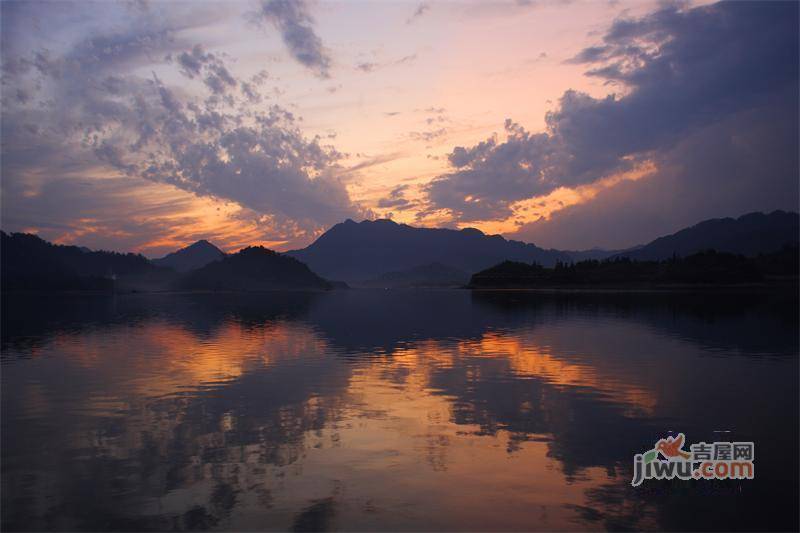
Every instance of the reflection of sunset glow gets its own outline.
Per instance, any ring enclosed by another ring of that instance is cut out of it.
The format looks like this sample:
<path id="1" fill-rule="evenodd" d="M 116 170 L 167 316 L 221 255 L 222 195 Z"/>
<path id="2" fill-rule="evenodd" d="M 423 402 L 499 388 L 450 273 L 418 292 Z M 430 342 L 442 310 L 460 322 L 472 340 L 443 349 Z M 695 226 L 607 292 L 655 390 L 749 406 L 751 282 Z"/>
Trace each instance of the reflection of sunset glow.
<path id="1" fill-rule="evenodd" d="M 508 448 L 515 439 L 510 432 L 502 430 L 493 435 L 482 434 L 478 426 L 453 423 L 452 398 L 434 392 L 420 375 L 425 373 L 425 355 L 414 350 L 403 350 L 396 366 L 406 368 L 411 364 L 413 370 L 400 385 L 387 381 L 384 368 L 380 366 L 365 367 L 354 375 L 348 392 L 352 397 L 380 415 L 366 420 L 341 436 L 344 445 L 374 459 L 365 468 L 391 472 L 394 478 L 403 480 L 403 491 L 421 495 L 436 495 L 434 510 L 425 506 L 415 511 L 416 519 L 434 529 L 438 519 L 448 516 L 448 524 L 456 529 L 531 530 L 551 530 L 560 528 L 574 519 L 572 506 L 586 506 L 586 491 L 608 482 L 608 474 L 604 468 L 587 468 L 579 480 L 565 485 L 559 462 L 550 456 L 547 442 L 522 442 L 513 454 L 509 455 Z M 369 497 L 390 507 L 398 497 L 395 484 L 370 483 Z M 442 361 L 441 354 L 426 352 L 436 360 L 430 366 Z M 487 521 L 486 506 L 493 508 L 491 523 Z M 312 464 L 321 457 L 311 453 L 308 459 Z M 419 360 L 411 361 L 418 354 Z"/>
<path id="2" fill-rule="evenodd" d="M 159 322 L 148 324 L 146 330 L 137 332 L 134 345 L 140 354 L 159 354 L 158 367 L 153 369 L 154 362 L 147 357 L 139 358 L 125 364 L 135 364 L 141 377 L 133 380 L 136 394 L 159 396 L 171 394 L 186 388 L 223 383 L 238 377 L 255 365 L 268 366 L 274 363 L 274 358 L 300 357 L 308 353 L 322 353 L 325 345 L 302 324 L 283 322 L 248 328 L 234 321 L 222 323 L 209 337 L 197 336 L 188 330 L 175 325 Z M 70 359 L 88 368 L 113 370 L 113 362 L 108 360 L 109 350 L 106 336 L 89 334 L 77 338 L 71 335 L 58 337 L 52 341 L 58 350 L 69 355 Z"/>
<path id="3" fill-rule="evenodd" d="M 434 369 L 451 368 L 463 363 L 464 358 L 500 358 L 508 361 L 515 375 L 523 377 L 536 377 L 556 386 L 579 387 L 598 392 L 620 404 L 631 408 L 633 414 L 640 413 L 651 414 L 659 402 L 648 387 L 627 383 L 612 375 L 601 372 L 598 368 L 583 364 L 571 363 L 554 355 L 548 346 L 536 346 L 516 336 L 498 333 L 486 333 L 478 340 L 466 340 L 459 342 L 457 351 L 434 341 L 425 341 L 401 348 L 392 353 L 391 362 L 406 368 L 413 368 L 414 372 L 408 376 L 405 385 L 416 383 L 422 388 L 427 385 L 427 378 Z"/>
<path id="4" fill-rule="evenodd" d="M 460 344 L 460 351 L 473 357 L 502 357 L 507 359 L 516 375 L 542 378 L 555 386 L 582 387 L 600 392 L 615 401 L 642 411 L 647 414 L 652 414 L 657 403 L 657 399 L 646 387 L 629 384 L 621 381 L 613 376 L 601 374 L 597 369 L 591 366 L 570 363 L 553 355 L 547 347 L 531 346 L 517 337 L 495 333 L 487 333 L 478 341 L 465 341 Z"/>
<path id="5" fill-rule="evenodd" d="M 564 435 L 551 421 L 569 413 L 570 407 L 556 400 L 562 387 L 581 387 L 595 392 L 635 413 L 650 412 L 656 404 L 645 389 L 616 379 L 587 364 L 572 363 L 517 335 L 490 332 L 474 339 L 427 339 L 403 344 L 393 349 L 382 348 L 347 359 L 314 328 L 301 322 L 280 321 L 250 324 L 229 318 L 201 330 L 162 320 L 58 335 L 39 350 L 40 355 L 64 357 L 74 375 L 84 375 L 85 395 L 69 408 L 86 416 L 119 421 L 119 432 L 88 431 L 81 423 L 62 436 L 64 446 L 134 463 L 146 448 L 162 475 L 177 477 L 183 496 L 170 492 L 148 500 L 154 514 L 182 514 L 188 502 L 214 509 L 214 492 L 221 482 L 244 495 L 238 511 L 249 517 L 267 516 L 285 530 L 291 526 L 290 517 L 276 517 L 271 508 L 297 509 L 310 499 L 329 498 L 331 488 L 345 479 L 348 502 L 365 502 L 408 520 L 394 524 L 400 529 L 412 523 L 434 527 L 443 516 L 451 527 L 490 529 L 558 529 L 575 519 L 575 509 L 591 504 L 586 495 L 616 481 L 616 467 L 588 465 L 568 468 L 553 448 Z M 549 387 L 519 398 L 511 419 L 492 408 L 489 397 L 471 397 L 471 388 L 481 383 L 536 377 Z M 58 409 L 42 386 L 26 388 L 26 417 L 52 416 Z M 339 506 L 337 516 L 345 523 L 376 530 L 382 515 L 364 513 L 362 504 Z M 526 428 L 525 418 L 543 426 L 536 432 Z M 270 497 L 270 506 L 245 502 Z M 39 479 L 43 487 L 53 484 L 46 479 Z M 324 386 L 304 384 L 315 379 Z M 396 513 L 413 507 L 413 514 Z M 641 525 L 652 519 L 642 515 Z"/>

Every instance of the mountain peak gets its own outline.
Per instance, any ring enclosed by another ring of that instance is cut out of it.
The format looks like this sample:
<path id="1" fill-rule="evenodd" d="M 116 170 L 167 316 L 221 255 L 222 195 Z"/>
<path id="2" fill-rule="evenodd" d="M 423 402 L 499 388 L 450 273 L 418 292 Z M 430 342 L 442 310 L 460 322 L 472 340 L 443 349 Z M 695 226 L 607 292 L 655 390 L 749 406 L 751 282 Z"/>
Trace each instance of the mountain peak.
<path id="1" fill-rule="evenodd" d="M 557 260 L 568 261 L 569 257 L 556 251 L 543 250 L 533 245 L 507 241 L 500 235 L 487 235 L 473 227 L 462 230 L 439 228 L 420 228 L 398 223 L 389 219 L 363 220 L 353 225 L 346 221 L 333 227 L 305 249 L 291 251 L 286 253 L 306 263 L 315 271 L 326 278 L 356 283 L 374 279 L 383 274 L 391 272 L 404 272 L 419 266 L 437 263 L 448 265 L 465 272 L 474 272 L 508 258 L 529 262 L 535 261 L 545 264 L 555 264 Z"/>
<path id="2" fill-rule="evenodd" d="M 206 239 L 200 239 L 192 244 L 182 249 L 182 250 L 206 248 L 210 249 L 219 250 L 218 248 Z"/>
<path id="3" fill-rule="evenodd" d="M 185 272 L 200 268 L 214 261 L 224 258 L 227 255 L 214 245 L 205 239 L 202 239 L 188 246 L 171 253 L 161 258 L 152 260 L 154 264 L 171 268 L 179 272 Z"/>

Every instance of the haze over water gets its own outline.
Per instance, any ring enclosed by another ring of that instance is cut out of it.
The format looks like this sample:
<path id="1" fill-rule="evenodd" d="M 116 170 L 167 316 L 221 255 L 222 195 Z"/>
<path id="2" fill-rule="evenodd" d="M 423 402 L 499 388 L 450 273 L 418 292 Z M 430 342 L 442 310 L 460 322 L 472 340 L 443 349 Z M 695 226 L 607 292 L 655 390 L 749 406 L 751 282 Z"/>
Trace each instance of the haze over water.
<path id="1" fill-rule="evenodd" d="M 3 529 L 49 530 L 174 529 L 410 530 L 697 529 L 797 529 L 798 369 L 797 300 L 760 295 L 602 294 L 541 294 L 509 292 L 351 290 L 316 293 L 19 297 L 2 301 L 2 483 Z M 755 441 L 755 481 L 650 482 L 631 488 L 632 458 L 669 433 L 685 432 L 687 441 Z"/>

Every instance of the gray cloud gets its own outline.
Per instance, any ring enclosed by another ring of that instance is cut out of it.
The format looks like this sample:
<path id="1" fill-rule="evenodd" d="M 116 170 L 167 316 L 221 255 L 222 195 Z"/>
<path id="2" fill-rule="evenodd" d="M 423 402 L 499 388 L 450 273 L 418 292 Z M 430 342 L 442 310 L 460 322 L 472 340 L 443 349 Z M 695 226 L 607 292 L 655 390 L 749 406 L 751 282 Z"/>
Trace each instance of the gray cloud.
<path id="1" fill-rule="evenodd" d="M 425 130 L 421 131 L 411 131 L 408 135 L 410 139 L 427 143 L 431 143 L 435 141 L 443 142 L 450 130 L 443 125 L 451 122 L 448 117 L 444 108 L 429 107 L 421 110 L 415 110 L 427 116 L 424 119 Z"/>
<path id="2" fill-rule="evenodd" d="M 550 219 L 526 224 L 509 237 L 535 242 L 541 246 L 579 249 L 599 246 L 611 249 L 629 247 L 678 230 L 708 218 L 738 216 L 751 211 L 797 210 L 800 193 L 798 182 L 798 146 L 800 142 L 797 126 L 798 106 L 795 92 L 788 88 L 784 93 L 775 93 L 749 110 L 740 112 L 690 134 L 666 151 L 656 154 L 656 172 L 637 181 L 625 181 L 602 191 L 591 201 L 570 206 L 553 214 Z"/>
<path id="3" fill-rule="evenodd" d="M 176 61 L 180 67 L 181 73 L 190 78 L 203 77 L 203 83 L 216 95 L 223 95 L 231 88 L 236 86 L 237 82 L 227 68 L 222 60 L 213 54 L 205 52 L 202 46 L 198 44 L 189 51 L 182 52 L 176 56 Z M 242 81 L 242 90 L 247 92 L 247 96 L 251 98 L 256 97 L 251 83 Z"/>
<path id="4" fill-rule="evenodd" d="M 431 7 L 429 3 L 425 2 L 419 4 L 410 17 L 406 21 L 407 24 L 412 24 L 426 13 Z"/>
<path id="5" fill-rule="evenodd" d="M 552 137 L 547 134 L 532 135 L 514 122 L 507 120 L 505 126 L 508 139 L 502 143 L 494 136 L 471 147 L 457 147 L 447 156 L 454 172 L 437 177 L 425 189 L 429 202 L 438 209 L 449 209 L 458 220 L 481 220 L 503 218 L 511 214 L 509 204 L 515 201 L 545 193 L 556 187 L 562 177 L 563 155 L 554 147 Z"/>
<path id="6" fill-rule="evenodd" d="M 418 132 L 411 132 L 409 135 L 411 139 L 426 142 L 430 142 L 446 135 L 448 131 L 447 128 L 440 128 L 431 130 Z"/>
<path id="7" fill-rule="evenodd" d="M 260 97 L 259 86 L 267 77 L 263 73 L 250 80 L 238 80 L 220 56 L 178 40 L 169 29 L 135 26 L 124 33 L 90 35 L 59 56 L 43 51 L 14 55 L 3 51 L 4 84 L 2 136 L 4 144 L 2 160 L 4 219 L 22 225 L 24 214 L 13 209 L 24 190 L 6 185 L 34 174 L 43 181 L 72 172 L 76 176 L 99 167 L 112 168 L 129 177 L 169 184 L 197 195 L 232 201 L 245 208 L 247 215 L 301 238 L 343 219 L 369 215 L 351 201 L 345 185 L 338 178 L 340 153 L 317 137 L 307 138 L 300 132 L 295 115 L 276 105 L 254 110 L 250 102 Z M 141 77 L 152 66 L 162 64 L 168 56 L 188 79 L 179 88 L 166 85 L 155 75 Z M 22 99 L 16 96 L 21 91 L 28 96 Z M 28 225 L 38 225 L 44 221 L 30 221 Z"/>
<path id="8" fill-rule="evenodd" d="M 387 197 L 381 198 L 378 202 L 378 208 L 390 208 L 401 211 L 410 209 L 416 206 L 416 203 L 406 198 L 405 193 L 411 187 L 407 184 L 403 184 L 392 189 Z"/>
<path id="9" fill-rule="evenodd" d="M 390 162 L 404 157 L 403 152 L 393 152 L 372 156 L 365 156 L 361 153 L 356 155 L 366 157 L 360 162 L 354 165 L 341 170 L 338 175 L 344 176 L 348 176 L 372 167 Z"/>
<path id="10" fill-rule="evenodd" d="M 281 33 L 282 38 L 290 53 L 298 62 L 312 70 L 319 76 L 325 78 L 329 77 L 329 71 L 331 64 L 331 59 L 321 40 L 313 29 L 313 19 L 309 13 L 305 0 L 263 0 L 258 17 L 273 24 Z"/>
<path id="11" fill-rule="evenodd" d="M 384 62 L 364 61 L 356 64 L 355 68 L 365 73 L 369 73 L 382 68 L 406 64 L 414 62 L 417 58 L 417 54 L 410 54 L 395 60 Z"/>
<path id="12" fill-rule="evenodd" d="M 453 171 L 433 179 L 426 190 L 431 209 L 447 209 L 461 222 L 509 216 L 512 202 L 549 193 L 559 187 L 591 183 L 604 176 L 630 169 L 636 162 L 651 158 L 665 168 L 680 168 L 679 162 L 668 158 L 684 140 L 701 131 L 715 131 L 724 138 L 745 138 L 735 129 L 708 130 L 712 125 L 725 123 L 733 115 L 766 106 L 775 115 L 787 114 L 797 120 L 790 94 L 796 99 L 798 84 L 798 36 L 795 25 L 799 7 L 794 3 L 756 3 L 732 2 L 687 9 L 671 6 L 642 18 L 617 20 L 608 30 L 599 45 L 584 50 L 571 61 L 590 65 L 587 74 L 625 87 L 627 94 L 598 99 L 575 91 L 565 91 L 556 110 L 546 116 L 547 131 L 536 135 L 507 120 L 505 141 L 494 136 L 470 147 L 456 147 L 449 156 Z M 787 163 L 778 173 L 780 191 L 792 191 L 797 177 L 796 149 L 780 143 L 750 153 L 753 161 L 766 164 L 775 159 Z M 713 158 L 704 167 L 715 176 L 695 175 L 694 180 L 712 182 L 725 179 L 721 170 L 714 171 Z M 759 172 L 736 178 L 755 185 L 764 180 Z M 747 204 L 747 194 L 743 192 L 738 203 L 729 198 L 730 206 Z M 752 188 L 737 183 L 732 189 L 746 191 Z"/>
<path id="13" fill-rule="evenodd" d="M 380 66 L 379 64 L 374 62 L 364 62 L 357 64 L 355 68 L 363 72 L 368 73 L 373 71 Z"/>

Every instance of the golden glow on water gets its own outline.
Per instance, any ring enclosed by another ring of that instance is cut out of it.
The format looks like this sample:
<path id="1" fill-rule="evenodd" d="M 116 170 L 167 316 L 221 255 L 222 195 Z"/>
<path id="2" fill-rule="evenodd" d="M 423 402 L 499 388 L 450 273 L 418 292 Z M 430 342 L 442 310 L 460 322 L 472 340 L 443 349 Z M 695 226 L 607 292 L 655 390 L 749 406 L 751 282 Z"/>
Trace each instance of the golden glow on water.
<path id="1" fill-rule="evenodd" d="M 369 530 L 540 530 L 604 529 L 618 524 L 637 529 L 664 527 L 657 503 L 630 489 L 630 457 L 666 430 L 664 422 L 683 416 L 678 428 L 696 435 L 711 413 L 718 427 L 743 428 L 733 422 L 748 406 L 729 386 L 739 375 L 765 372 L 769 383 L 780 383 L 792 369 L 728 358 L 726 366 L 686 340 L 660 335 L 645 325 L 595 312 L 571 315 L 562 307 L 525 317 L 525 307 L 497 315 L 464 292 L 411 293 L 418 307 L 396 307 L 395 299 L 409 295 L 355 292 L 319 296 L 318 307 L 273 306 L 274 294 L 257 295 L 253 307 L 239 306 L 240 295 L 142 300 L 143 309 L 178 306 L 147 316 L 138 308 L 128 319 L 57 329 L 37 341 L 3 348 L 4 505 L 12 501 L 35 529 L 122 529 L 126 524 L 142 530 L 195 529 L 205 525 L 227 530 L 288 530 L 306 522 L 324 529 Z M 426 333 L 424 320 L 402 325 L 411 309 L 449 299 L 467 311 L 434 334 Z M 374 303 L 372 315 L 383 307 L 399 323 L 390 330 L 376 332 L 356 313 L 360 302 Z M 762 401 L 776 404 L 785 383 L 762 392 Z M 690 383 L 713 370 L 719 381 L 697 389 Z M 116 302 L 106 310 L 116 318 Z M 348 304 L 350 318 L 339 316 Z"/>
<path id="2" fill-rule="evenodd" d="M 87 372 L 117 386 L 96 390 L 82 404 L 70 406 L 75 412 L 126 416 L 126 431 L 112 438 L 84 431 L 70 431 L 68 445 L 76 449 L 91 449 L 118 460 L 134 461 L 142 449 L 156 444 L 158 456 L 168 456 L 173 445 L 191 446 L 182 471 L 182 488 L 144 503 L 154 513 L 179 513 L 187 507 L 213 498 L 213 486 L 222 478 L 245 492 L 230 526 L 248 528 L 254 517 L 266 512 L 276 529 L 290 528 L 290 512 L 281 517 L 280 509 L 294 509 L 304 501 L 344 495 L 336 516 L 353 527 L 379 528 L 389 512 L 398 525 L 415 524 L 429 528 L 559 529 L 570 523 L 587 490 L 613 480 L 604 468 L 589 468 L 567 483 L 559 461 L 549 455 L 550 434 L 529 436 L 520 441 L 511 430 L 499 429 L 490 435 L 477 424 L 455 423 L 454 404 L 458 399 L 436 388 L 431 375 L 444 369 L 468 365 L 473 358 L 504 359 L 513 375 L 540 378 L 554 385 L 596 388 L 644 410 L 641 390 L 602 377 L 591 368 L 562 362 L 545 347 L 530 346 L 513 336 L 493 333 L 455 344 L 426 340 L 350 364 L 339 387 L 314 393 L 294 405 L 286 405 L 269 415 L 270 422 L 247 430 L 263 432 L 274 426 L 281 436 L 275 443 L 258 439 L 246 444 L 230 438 L 240 432 L 241 413 L 229 410 L 198 432 L 191 411 L 192 398 L 206 390 L 212 394 L 252 373 L 294 361 L 304 370 L 333 349 L 311 328 L 301 323 L 278 322 L 250 327 L 230 320 L 207 332 L 195 332 L 161 320 L 134 327 L 118 326 L 110 331 L 58 335 L 38 357 L 56 354 Z M 48 404 L 39 386 L 26 389 L 27 416 L 38 416 L 57 407 Z M 323 411 L 325 423 L 312 429 L 307 424 Z M 486 379 L 476 366 L 468 374 L 468 380 Z M 270 492 L 272 511 L 263 507 L 264 490 Z M 524 414 L 525 401 L 516 407 Z M 218 458 L 209 462 L 209 452 Z"/>
<path id="3" fill-rule="evenodd" d="M 632 408 L 632 412 L 639 410 L 646 414 L 652 414 L 658 401 L 646 386 L 628 383 L 609 373 L 585 364 L 574 364 L 555 356 L 549 347 L 532 345 L 515 336 L 504 335 L 496 333 L 485 334 L 479 341 L 468 341 L 460 343 L 459 348 L 463 354 L 472 357 L 499 357 L 507 360 L 514 373 L 519 376 L 536 377 L 558 386 L 583 387 L 606 395 L 614 401 Z"/>
<path id="4" fill-rule="evenodd" d="M 232 321 L 221 324 L 207 335 L 199 335 L 177 325 L 161 322 L 149 323 L 145 329 L 123 327 L 110 336 L 106 334 L 89 334 L 76 337 L 71 335 L 59 336 L 54 339 L 52 348 L 85 368 L 114 374 L 124 372 L 132 394 L 157 397 L 200 386 L 223 384 L 240 376 L 253 366 L 269 366 L 275 359 L 298 358 L 310 353 L 324 353 L 325 345 L 307 326 L 297 323 L 279 323 L 249 327 Z M 114 358 L 109 358 L 109 353 L 116 351 L 111 343 L 117 342 L 121 333 L 130 343 L 130 359 L 122 365 Z"/>

